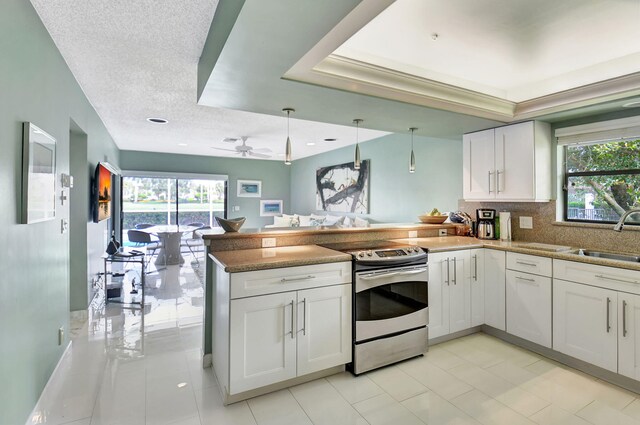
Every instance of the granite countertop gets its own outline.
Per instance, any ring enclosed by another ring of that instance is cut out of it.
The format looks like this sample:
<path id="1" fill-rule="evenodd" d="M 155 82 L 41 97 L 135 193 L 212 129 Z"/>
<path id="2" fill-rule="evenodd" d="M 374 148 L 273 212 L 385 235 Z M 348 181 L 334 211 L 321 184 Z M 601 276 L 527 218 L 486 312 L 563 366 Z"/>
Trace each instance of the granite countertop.
<path id="1" fill-rule="evenodd" d="M 221 251 L 209 254 L 213 260 L 227 272 L 232 273 L 252 271 L 286 267 L 290 267 L 348 261 L 352 259 L 351 255 L 314 245 L 302 245 L 298 246 L 293 246 L 269 248 L 226 251 Z"/>
<path id="2" fill-rule="evenodd" d="M 352 228 L 333 226 L 303 227 L 261 228 L 244 228 L 237 232 L 226 232 L 220 228 L 199 230 L 197 233 L 206 240 L 265 237 L 288 236 L 335 234 L 341 234 L 377 232 L 383 230 L 421 230 L 444 229 L 454 229 L 460 225 L 451 223 L 435 224 L 411 223 L 382 223 L 378 224 L 372 224 L 368 227 L 362 227 Z"/>
<path id="3" fill-rule="evenodd" d="M 429 252 L 433 253 L 464 249 L 479 248 L 486 248 L 539 256 L 563 260 L 580 262 L 590 264 L 607 266 L 640 271 L 640 263 L 585 256 L 581 256 L 574 253 L 578 248 L 564 246 L 512 241 L 513 242 L 505 242 L 497 240 L 483 240 L 469 237 L 450 236 L 446 237 L 418 238 L 396 239 L 393 241 L 412 245 L 416 245 L 429 250 Z M 623 254 L 638 255 L 637 253 L 617 252 Z"/>

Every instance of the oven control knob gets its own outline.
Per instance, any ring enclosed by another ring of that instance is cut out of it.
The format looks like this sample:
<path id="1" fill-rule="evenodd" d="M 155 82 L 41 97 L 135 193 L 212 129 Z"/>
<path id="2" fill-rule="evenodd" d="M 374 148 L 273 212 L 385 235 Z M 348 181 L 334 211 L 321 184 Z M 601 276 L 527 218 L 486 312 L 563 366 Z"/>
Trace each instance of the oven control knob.
<path id="1" fill-rule="evenodd" d="M 360 252 L 357 254 L 359 258 L 363 258 L 365 255 L 365 253 L 364 252 Z"/>
<path id="2" fill-rule="evenodd" d="M 373 253 L 372 251 L 367 251 L 367 255 L 368 257 L 372 257 Z"/>

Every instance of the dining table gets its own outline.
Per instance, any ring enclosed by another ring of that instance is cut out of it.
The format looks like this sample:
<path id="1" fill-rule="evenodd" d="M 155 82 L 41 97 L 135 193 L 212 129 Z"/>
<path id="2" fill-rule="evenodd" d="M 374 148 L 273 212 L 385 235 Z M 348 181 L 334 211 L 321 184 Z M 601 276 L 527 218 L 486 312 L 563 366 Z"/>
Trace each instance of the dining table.
<path id="1" fill-rule="evenodd" d="M 185 262 L 184 258 L 181 254 L 181 245 L 182 237 L 185 233 L 194 231 L 199 228 L 195 226 L 177 225 L 158 225 L 139 230 L 157 236 L 161 245 L 160 250 L 154 263 L 157 266 L 181 265 Z"/>

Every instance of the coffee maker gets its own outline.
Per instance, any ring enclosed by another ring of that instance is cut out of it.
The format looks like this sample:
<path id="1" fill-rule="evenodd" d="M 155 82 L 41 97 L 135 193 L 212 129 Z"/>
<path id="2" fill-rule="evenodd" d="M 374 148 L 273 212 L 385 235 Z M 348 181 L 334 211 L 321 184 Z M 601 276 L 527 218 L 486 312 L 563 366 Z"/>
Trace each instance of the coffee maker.
<path id="1" fill-rule="evenodd" d="M 476 237 L 480 239 L 495 239 L 496 233 L 496 210 L 492 209 L 476 209 L 477 220 Z"/>

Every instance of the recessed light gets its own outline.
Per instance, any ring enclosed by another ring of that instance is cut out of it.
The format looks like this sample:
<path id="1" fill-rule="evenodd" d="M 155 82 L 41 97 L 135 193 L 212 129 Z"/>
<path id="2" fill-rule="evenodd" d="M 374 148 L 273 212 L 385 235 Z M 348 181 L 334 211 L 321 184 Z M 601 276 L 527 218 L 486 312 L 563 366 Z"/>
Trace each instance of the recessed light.
<path id="1" fill-rule="evenodd" d="M 314 142 L 307 142 L 306 145 L 309 146 L 314 146 L 317 144 Z"/>
<path id="2" fill-rule="evenodd" d="M 179 143 L 176 145 L 183 147 L 185 147 L 189 145 L 186 143 Z"/>
<path id="3" fill-rule="evenodd" d="M 325 138 L 324 141 L 327 142 L 334 142 L 338 140 L 335 138 Z"/>
<path id="4" fill-rule="evenodd" d="M 629 107 L 640 107 L 640 100 L 636 100 L 629 102 L 622 105 L 622 107 L 628 108 Z"/>
<path id="5" fill-rule="evenodd" d="M 168 120 L 161 118 L 157 118 L 151 117 L 146 119 L 148 120 L 146 121 L 153 123 L 160 124 L 164 124 L 168 123 Z"/>
<path id="6" fill-rule="evenodd" d="M 187 383 L 186 382 L 182 382 L 178 384 L 177 385 L 178 388 L 183 388 L 187 386 Z"/>

